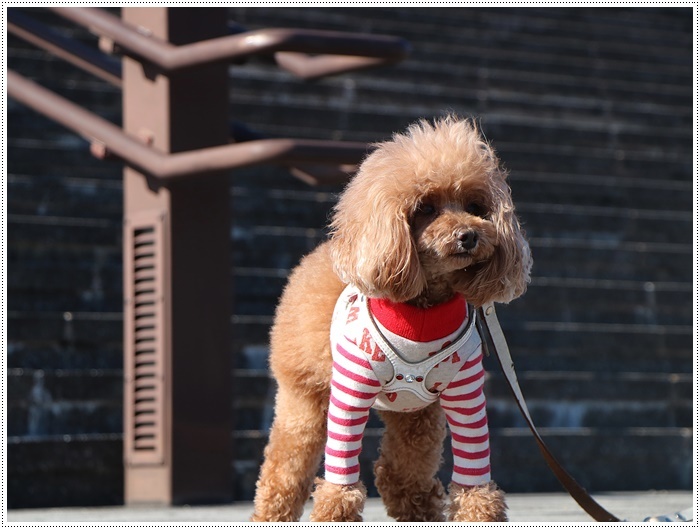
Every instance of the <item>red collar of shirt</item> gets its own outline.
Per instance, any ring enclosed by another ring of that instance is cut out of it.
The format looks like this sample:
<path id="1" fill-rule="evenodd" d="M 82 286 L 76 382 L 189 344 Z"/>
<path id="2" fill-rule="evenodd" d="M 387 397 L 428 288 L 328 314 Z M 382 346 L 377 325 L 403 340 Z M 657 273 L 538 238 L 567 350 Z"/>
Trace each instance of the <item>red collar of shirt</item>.
<path id="1" fill-rule="evenodd" d="M 467 306 L 463 297 L 456 293 L 453 298 L 445 303 L 427 308 L 421 308 L 403 303 L 395 303 L 385 299 L 369 298 L 369 309 L 374 318 L 388 330 L 407 339 L 418 342 L 427 342 L 443 338 L 457 331 L 467 317 Z"/>

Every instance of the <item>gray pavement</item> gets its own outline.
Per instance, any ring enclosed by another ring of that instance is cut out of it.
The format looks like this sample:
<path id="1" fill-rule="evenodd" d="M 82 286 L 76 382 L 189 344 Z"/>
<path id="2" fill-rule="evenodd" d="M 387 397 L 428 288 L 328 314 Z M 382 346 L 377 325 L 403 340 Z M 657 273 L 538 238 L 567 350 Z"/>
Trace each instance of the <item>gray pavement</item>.
<path id="1" fill-rule="evenodd" d="M 11 510 L 6 512 L 6 522 L 27 524 L 34 523 L 82 523 L 97 522 L 101 524 L 118 523 L 205 523 L 233 524 L 247 521 L 252 509 L 252 503 L 238 503 L 221 506 L 141 507 L 122 507 L 68 508 Z M 595 495 L 596 500 L 610 512 L 631 522 L 639 522 L 648 516 L 664 514 L 685 509 L 695 505 L 694 494 L 690 491 L 646 491 L 605 493 Z M 507 495 L 510 522 L 593 522 L 566 493 L 514 494 Z M 366 522 L 391 522 L 379 499 L 370 499 L 367 503 L 364 516 Z M 309 505 L 301 521 L 308 521 Z"/>

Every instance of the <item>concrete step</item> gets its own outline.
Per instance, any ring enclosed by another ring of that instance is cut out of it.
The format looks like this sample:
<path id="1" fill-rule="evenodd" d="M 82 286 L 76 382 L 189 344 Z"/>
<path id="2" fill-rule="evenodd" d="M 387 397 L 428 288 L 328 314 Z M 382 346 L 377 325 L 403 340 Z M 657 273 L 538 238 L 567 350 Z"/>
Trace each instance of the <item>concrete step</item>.
<path id="1" fill-rule="evenodd" d="M 495 10 L 480 8 L 422 9 L 410 14 L 384 9 L 316 10 L 312 15 L 289 9 L 284 11 L 233 9 L 230 15 L 239 23 L 253 27 L 263 27 L 272 25 L 295 26 L 308 26 L 314 24 L 318 27 L 337 30 L 371 31 L 375 28 L 401 35 L 413 42 L 447 44 L 463 43 L 468 46 L 500 49 L 513 42 L 520 42 L 519 50 L 534 53 L 544 50 L 563 52 L 568 56 L 590 58 L 589 44 L 583 36 L 605 42 L 606 46 L 596 50 L 599 57 L 608 58 L 662 61 L 663 56 L 659 51 L 646 54 L 648 38 L 656 39 L 660 46 L 669 51 L 689 44 L 686 39 L 673 40 L 673 33 L 687 24 L 683 17 L 665 13 L 659 26 L 650 24 L 648 20 L 636 19 L 633 23 L 627 16 L 634 16 L 633 12 L 620 12 L 614 17 L 595 9 L 572 12 L 561 9 L 533 11 L 526 14 L 510 9 Z M 420 18 L 421 24 L 416 22 L 415 16 Z"/>
<path id="2" fill-rule="evenodd" d="M 34 509 L 13 509 L 6 513 L 7 522 L 21 524 L 46 523 L 64 524 L 97 522 L 103 523 L 107 520 L 113 523 L 207 523 L 221 523 L 226 524 L 247 522 L 253 511 L 252 502 L 237 502 L 229 505 L 207 506 L 148 506 Z M 599 493 L 594 496 L 598 502 L 616 516 L 632 522 L 638 522 L 649 516 L 680 511 L 691 507 L 694 501 L 693 493 L 689 491 L 639 491 L 630 492 Z M 513 523 L 541 522 L 575 522 L 592 523 L 591 519 L 565 492 L 532 494 L 514 493 L 507 494 L 509 520 Z M 369 498 L 362 514 L 366 523 L 391 522 L 379 498 Z M 301 521 L 307 523 L 311 507 L 310 503 L 306 508 Z"/>

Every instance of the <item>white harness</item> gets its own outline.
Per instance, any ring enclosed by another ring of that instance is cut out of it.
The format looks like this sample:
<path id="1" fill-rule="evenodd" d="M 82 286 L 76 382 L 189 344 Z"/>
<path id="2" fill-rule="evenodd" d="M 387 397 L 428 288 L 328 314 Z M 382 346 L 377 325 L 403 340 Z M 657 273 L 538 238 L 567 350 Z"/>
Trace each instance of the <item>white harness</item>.
<path id="1" fill-rule="evenodd" d="M 372 324 L 370 328 L 370 334 L 382 351 L 390 361 L 394 370 L 394 377 L 389 381 L 383 384 L 382 388 L 383 392 L 391 392 L 406 391 L 412 393 L 426 403 L 431 403 L 437 400 L 439 394 L 430 391 L 426 386 L 427 376 L 430 370 L 452 355 L 454 351 L 459 350 L 471 339 L 475 328 L 473 312 L 470 316 L 470 320 L 455 341 L 444 347 L 435 354 L 419 362 L 409 362 L 403 359 L 389 342 L 385 339 L 369 309 L 368 300 L 364 300 L 367 313 Z"/>

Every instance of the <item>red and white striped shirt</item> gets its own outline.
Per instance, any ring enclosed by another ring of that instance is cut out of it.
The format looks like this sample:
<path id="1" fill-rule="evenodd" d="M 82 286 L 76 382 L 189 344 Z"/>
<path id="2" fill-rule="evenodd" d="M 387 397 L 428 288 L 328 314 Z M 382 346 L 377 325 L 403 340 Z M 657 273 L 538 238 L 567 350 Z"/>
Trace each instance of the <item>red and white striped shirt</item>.
<path id="1" fill-rule="evenodd" d="M 451 434 L 454 463 L 452 481 L 463 486 L 474 486 L 490 482 L 490 465 L 489 438 L 483 390 L 484 378 L 480 338 L 474 326 L 473 315 L 463 298 L 457 296 L 444 304 L 426 309 L 375 299 L 367 299 L 352 286 L 347 286 L 336 304 L 331 331 L 333 363 L 328 421 L 328 435 L 325 456 L 325 476 L 327 481 L 343 485 L 359 482 L 359 456 L 370 408 L 408 412 L 420 409 L 438 400 L 446 415 Z"/>

